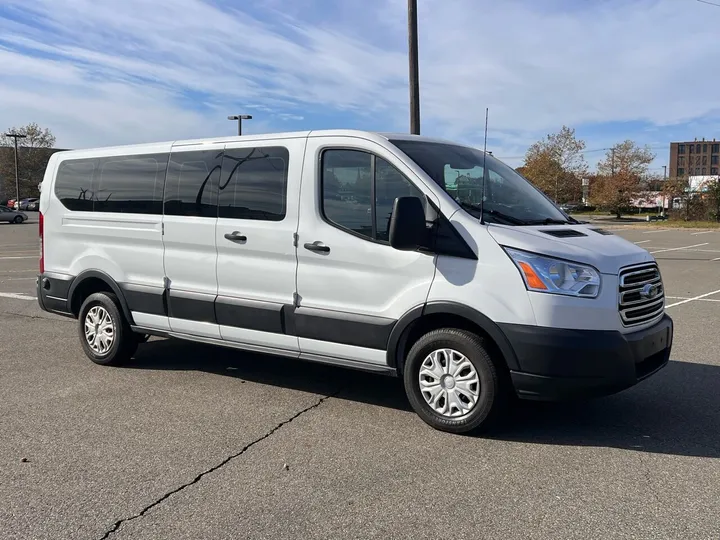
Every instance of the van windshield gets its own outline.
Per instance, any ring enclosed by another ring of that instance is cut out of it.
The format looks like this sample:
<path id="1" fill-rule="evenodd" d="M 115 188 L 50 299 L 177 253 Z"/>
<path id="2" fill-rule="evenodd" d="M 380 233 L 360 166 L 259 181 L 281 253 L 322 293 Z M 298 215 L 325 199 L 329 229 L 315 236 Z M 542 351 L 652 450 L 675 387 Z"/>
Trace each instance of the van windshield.
<path id="1" fill-rule="evenodd" d="M 442 189 L 450 195 L 469 213 L 475 217 L 498 223 L 513 225 L 538 225 L 576 222 L 557 208 L 554 203 L 522 176 L 514 170 L 489 154 L 484 158 L 487 172 L 483 191 L 484 155 L 482 151 L 459 145 L 421 141 L 401 140 L 389 141 L 402 151 L 430 176 Z"/>

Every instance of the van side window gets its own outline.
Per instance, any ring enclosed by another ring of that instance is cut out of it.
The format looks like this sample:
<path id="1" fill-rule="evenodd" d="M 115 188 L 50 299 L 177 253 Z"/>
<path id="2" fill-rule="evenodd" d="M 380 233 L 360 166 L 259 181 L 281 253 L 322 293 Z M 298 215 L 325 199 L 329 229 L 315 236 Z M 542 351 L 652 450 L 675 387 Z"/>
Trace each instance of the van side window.
<path id="1" fill-rule="evenodd" d="M 226 151 L 223 159 L 219 192 L 218 215 L 222 218 L 275 221 L 282 221 L 286 214 L 287 185 L 289 153 L 285 147 L 258 147 L 256 148 L 230 149 Z"/>
<path id="2" fill-rule="evenodd" d="M 206 217 L 217 217 L 217 193 L 223 154 L 222 150 L 206 150 L 204 151 L 178 152 L 171 153 L 164 194 L 164 211 L 165 215 Z"/>
<path id="3" fill-rule="evenodd" d="M 157 154 L 120 157 L 111 157 L 100 161 L 94 209 L 97 212 L 109 212 L 151 214 L 162 214 L 163 189 L 168 158 L 168 154 Z"/>
<path id="4" fill-rule="evenodd" d="M 327 220 L 340 227 L 359 234 L 373 240 L 385 243 L 389 241 L 389 224 L 395 199 L 404 196 L 414 196 L 420 198 L 424 207 L 426 201 L 422 193 L 399 171 L 383 159 L 362 151 L 338 149 L 325 151 L 322 156 L 322 176 L 323 212 Z"/>
<path id="5" fill-rule="evenodd" d="M 60 201 L 68 210 L 89 212 L 93 212 L 93 200 L 94 196 L 93 187 L 93 178 L 98 162 L 94 159 L 87 159 L 85 160 L 67 160 L 60 163 L 54 188 L 55 193 Z"/>

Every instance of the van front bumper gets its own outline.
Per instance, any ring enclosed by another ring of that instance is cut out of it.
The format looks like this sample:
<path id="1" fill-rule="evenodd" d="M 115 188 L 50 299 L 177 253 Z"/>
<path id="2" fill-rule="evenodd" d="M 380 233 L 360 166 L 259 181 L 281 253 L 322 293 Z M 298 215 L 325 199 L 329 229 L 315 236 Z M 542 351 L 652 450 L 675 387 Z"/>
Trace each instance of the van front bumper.
<path id="1" fill-rule="evenodd" d="M 612 331 L 557 329 L 533 326 L 505 324 L 500 325 L 515 352 L 520 369 L 511 371 L 512 381 L 519 398 L 552 401 L 577 398 L 594 397 L 612 394 L 630 387 L 654 374 L 667 365 L 671 352 L 674 325 L 672 320 L 667 314 L 658 323 L 649 328 L 628 334 Z"/>

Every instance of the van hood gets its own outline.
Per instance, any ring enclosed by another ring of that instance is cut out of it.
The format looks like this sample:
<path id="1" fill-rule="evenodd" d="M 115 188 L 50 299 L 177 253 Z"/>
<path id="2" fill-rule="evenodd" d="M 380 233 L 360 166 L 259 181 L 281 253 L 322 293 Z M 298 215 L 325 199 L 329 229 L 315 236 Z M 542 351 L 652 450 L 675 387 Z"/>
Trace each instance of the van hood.
<path id="1" fill-rule="evenodd" d="M 488 224 L 489 233 L 499 245 L 594 266 L 600 273 L 617 275 L 622 267 L 656 261 L 651 254 L 646 250 L 597 226 L 581 224 L 556 225 L 550 226 L 511 226 Z"/>

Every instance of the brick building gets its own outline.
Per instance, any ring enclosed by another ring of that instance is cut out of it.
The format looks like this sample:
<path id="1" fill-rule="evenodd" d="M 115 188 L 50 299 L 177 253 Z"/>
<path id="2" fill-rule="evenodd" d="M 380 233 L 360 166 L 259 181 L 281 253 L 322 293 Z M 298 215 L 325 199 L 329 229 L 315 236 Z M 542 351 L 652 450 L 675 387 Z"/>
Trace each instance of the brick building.
<path id="1" fill-rule="evenodd" d="M 669 177 L 698 176 L 703 176 L 718 175 L 720 170 L 720 143 L 716 139 L 708 140 L 703 139 L 699 140 L 695 139 L 694 141 L 682 142 L 671 142 L 670 147 L 669 169 L 668 172 Z"/>

